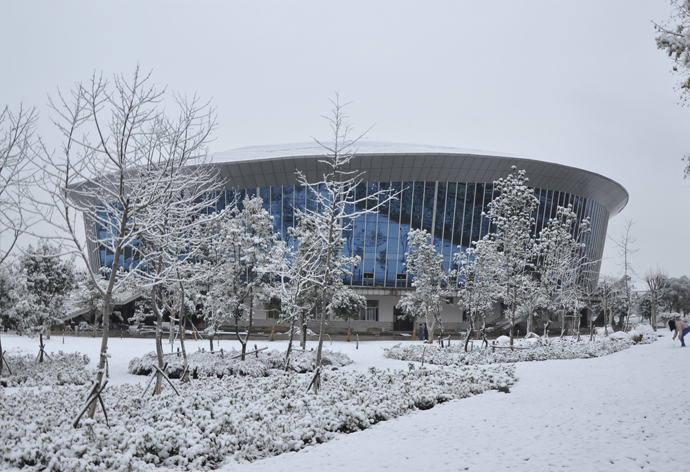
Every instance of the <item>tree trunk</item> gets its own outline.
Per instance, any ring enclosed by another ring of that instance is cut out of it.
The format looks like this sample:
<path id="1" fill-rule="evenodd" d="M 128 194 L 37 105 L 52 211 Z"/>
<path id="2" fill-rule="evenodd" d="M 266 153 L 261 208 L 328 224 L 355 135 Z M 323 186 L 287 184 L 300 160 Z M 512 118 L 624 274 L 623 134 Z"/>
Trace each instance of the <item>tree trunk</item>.
<path id="1" fill-rule="evenodd" d="M 544 339 L 548 339 L 548 329 L 551 323 L 551 322 L 550 318 L 544 325 Z"/>
<path id="2" fill-rule="evenodd" d="M 470 310 L 470 326 L 466 334 L 464 346 L 464 351 L 467 352 L 470 338 L 474 331 L 473 313 Z"/>
<path id="3" fill-rule="evenodd" d="M 93 330 L 92 337 L 95 338 L 97 334 L 97 329 L 98 313 L 94 313 L 94 317 Z"/>
<path id="4" fill-rule="evenodd" d="M 1 338 L 1 336 L 2 328 L 0 328 L 0 375 L 2 374 L 4 366 L 4 353 L 2 349 Z"/>
<path id="5" fill-rule="evenodd" d="M 479 331 L 479 334 L 482 340 L 482 345 L 487 348 L 489 344 L 486 335 L 486 318 L 484 314 L 482 314 L 482 326 Z"/>
<path id="6" fill-rule="evenodd" d="M 157 322 L 155 343 L 156 341 L 156 350 L 158 367 L 162 370 L 164 365 L 163 362 L 162 333 L 162 314 L 158 306 L 156 294 L 154 296 L 152 305 Z M 156 382 L 154 391 L 154 395 L 160 395 L 162 390 L 162 377 L 160 373 L 156 373 Z M 153 293 L 155 294 L 156 290 L 154 287 Z"/>
<path id="7" fill-rule="evenodd" d="M 428 332 L 428 338 L 426 342 L 429 344 L 433 344 L 433 338 L 436 326 L 435 327 L 436 321 L 435 317 L 429 318 L 429 310 L 427 306 L 425 314 L 426 324 Z"/>
<path id="8" fill-rule="evenodd" d="M 172 315 L 172 312 L 170 315 L 170 325 L 169 342 L 171 346 L 171 352 L 172 352 L 174 344 L 175 338 L 175 319 Z"/>
<path id="9" fill-rule="evenodd" d="M 43 332 L 39 333 L 39 363 L 40 363 L 44 362 L 44 351 L 43 336 Z"/>
<path id="10" fill-rule="evenodd" d="M 307 315 L 303 314 L 299 316 L 301 317 L 301 321 L 300 345 L 303 351 L 307 350 L 306 349 L 307 331 L 307 321 L 306 316 Z"/>
<path id="11" fill-rule="evenodd" d="M 113 287 L 115 278 L 111 276 L 111 281 L 108 287 L 108 290 L 104 298 L 103 317 L 103 331 L 98 368 L 96 378 L 96 383 L 101 387 L 105 371 L 107 358 L 107 348 L 109 336 L 109 322 L 112 310 L 111 304 Z M 94 401 L 89 408 L 88 416 L 91 420 L 94 418 L 97 404 Z M 118 260 L 120 251 L 118 247 L 115 253 L 115 260 Z"/>
<path id="12" fill-rule="evenodd" d="M 180 342 L 183 359 L 183 372 L 186 372 L 181 382 L 188 383 L 189 381 L 188 362 L 185 344 L 185 327 L 187 319 L 185 314 L 180 314 Z"/>
<path id="13" fill-rule="evenodd" d="M 290 332 L 289 341 L 286 354 L 285 363 L 285 371 L 288 371 L 289 367 L 289 362 L 292 349 L 293 340 L 294 336 L 294 331 L 295 319 L 293 316 L 291 319 L 290 328 Z"/>
<path id="14" fill-rule="evenodd" d="M 185 341 L 185 335 L 187 318 L 186 316 L 184 300 L 184 287 L 180 283 L 180 305 L 178 317 L 179 321 L 178 325 L 180 330 L 180 345 L 182 353 L 183 359 L 183 371 L 185 373 L 182 379 L 183 383 L 189 383 L 188 361 L 186 352 Z"/>
<path id="15" fill-rule="evenodd" d="M 237 315 L 234 317 L 235 323 L 235 331 L 236 337 L 240 343 L 241 345 L 241 355 L 240 360 L 243 361 L 245 360 L 246 348 L 246 342 L 242 337 L 240 334 L 239 322 L 239 318 Z"/>

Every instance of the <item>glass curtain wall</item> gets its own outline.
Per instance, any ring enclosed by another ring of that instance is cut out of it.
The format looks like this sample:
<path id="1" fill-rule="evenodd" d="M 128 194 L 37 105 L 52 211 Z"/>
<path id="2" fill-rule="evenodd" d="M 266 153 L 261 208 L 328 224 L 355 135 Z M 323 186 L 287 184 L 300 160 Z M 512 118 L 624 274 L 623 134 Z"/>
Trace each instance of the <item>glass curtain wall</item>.
<path id="1" fill-rule="evenodd" d="M 433 236 L 433 243 L 438 253 L 442 254 L 444 267 L 450 270 L 458 268 L 453 264 L 454 256 L 491 231 L 489 220 L 483 216 L 495 195 L 492 183 L 458 182 L 407 181 L 403 182 L 362 182 L 355 188 L 355 198 L 360 201 L 357 209 L 372 208 L 382 200 L 365 200 L 380 190 L 390 190 L 400 194 L 398 198 L 380 206 L 376 212 L 349 220 L 343 235 L 346 241 L 343 251 L 347 254 L 360 256 L 362 262 L 344 282 L 351 286 L 410 287 L 411 281 L 404 268 L 408 232 L 413 229 L 425 229 Z M 284 240 L 288 240 L 288 229 L 298 223 L 295 212 L 302 209 L 317 210 L 317 203 L 312 189 L 297 185 L 229 191 L 219 201 L 219 210 L 236 202 L 241 210 L 243 198 L 258 196 L 264 200 L 263 208 L 273 216 L 274 229 Z M 586 245 L 584 256 L 592 262 L 601 259 L 609 214 L 605 208 L 595 202 L 578 196 L 552 190 L 535 188 L 534 193 L 540 204 L 535 213 L 535 233 L 539 232 L 556 213 L 557 206 L 571 204 L 578 217 L 578 222 L 584 218 L 590 218 L 592 231 L 583 238 Z M 136 246 L 122 254 L 120 265 L 126 269 L 136 262 Z M 103 245 L 99 245 L 100 266 L 111 264 L 113 255 Z M 109 229 L 96 224 L 97 237 L 105 239 Z M 353 203 L 348 206 L 348 211 L 355 211 Z M 598 270 L 596 262 L 593 268 Z"/>

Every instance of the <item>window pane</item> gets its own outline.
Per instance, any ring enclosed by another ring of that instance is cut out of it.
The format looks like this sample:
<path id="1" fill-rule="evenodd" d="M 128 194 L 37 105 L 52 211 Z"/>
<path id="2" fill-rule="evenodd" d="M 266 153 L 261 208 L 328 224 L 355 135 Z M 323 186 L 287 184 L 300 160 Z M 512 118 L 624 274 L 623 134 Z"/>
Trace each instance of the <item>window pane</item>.
<path id="1" fill-rule="evenodd" d="M 435 182 L 425 182 L 424 201 L 424 209 L 422 227 L 431 235 L 433 240 L 433 230 L 432 225 L 434 217 L 434 206 L 435 186 Z"/>
<path id="2" fill-rule="evenodd" d="M 282 227 L 282 219 L 281 215 L 282 211 L 282 187 L 271 187 L 271 210 L 270 212 L 274 219 L 273 222 L 274 232 L 281 233 Z"/>
<path id="3" fill-rule="evenodd" d="M 282 231 L 282 237 L 283 241 L 288 241 L 288 228 L 293 227 L 295 223 L 294 218 L 293 202 L 294 194 L 294 186 L 282 186 L 283 191 L 283 195 L 282 216 L 283 220 Z"/>
<path id="4" fill-rule="evenodd" d="M 412 211 L 412 222 L 411 227 L 414 229 L 421 229 L 424 209 L 424 182 L 414 182 L 413 198 Z"/>
<path id="5" fill-rule="evenodd" d="M 464 219 L 462 231 L 463 234 L 462 239 L 462 245 L 465 249 L 470 246 L 472 231 L 472 226 L 474 205 L 475 183 L 468 183 L 466 191 L 465 202 Z"/>
<path id="6" fill-rule="evenodd" d="M 443 232 L 443 247 L 444 267 L 450 267 L 453 231 L 454 215 L 455 211 L 456 191 L 457 184 L 454 182 L 449 182 L 447 185 L 447 192 L 443 224 L 444 225 Z"/>

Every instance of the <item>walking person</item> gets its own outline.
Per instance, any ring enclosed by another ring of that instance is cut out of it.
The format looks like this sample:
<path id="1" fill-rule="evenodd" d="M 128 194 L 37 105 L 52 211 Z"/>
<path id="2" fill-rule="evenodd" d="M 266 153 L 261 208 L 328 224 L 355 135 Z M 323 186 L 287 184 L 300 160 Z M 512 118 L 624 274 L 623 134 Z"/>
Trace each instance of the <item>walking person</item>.
<path id="1" fill-rule="evenodd" d="M 682 347 L 685 347 L 684 339 L 685 335 L 690 332 L 690 325 L 684 321 L 678 320 L 669 320 L 668 324 L 671 331 L 674 331 L 673 340 L 675 340 L 678 335 Z"/>

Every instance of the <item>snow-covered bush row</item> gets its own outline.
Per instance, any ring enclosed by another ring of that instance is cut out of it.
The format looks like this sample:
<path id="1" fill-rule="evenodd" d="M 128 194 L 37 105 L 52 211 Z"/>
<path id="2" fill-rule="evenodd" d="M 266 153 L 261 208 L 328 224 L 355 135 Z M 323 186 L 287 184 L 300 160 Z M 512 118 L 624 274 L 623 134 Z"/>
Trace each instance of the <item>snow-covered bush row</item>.
<path id="1" fill-rule="evenodd" d="M 320 395 L 305 392 L 313 376 L 288 374 L 257 377 L 226 376 L 222 379 L 212 377 L 178 386 L 181 396 L 174 396 L 169 389 L 159 396 L 141 399 L 142 387 L 129 384 L 106 389 L 104 396 L 110 423 L 108 428 L 100 415 L 99 421 L 83 420 L 78 430 L 70 426 L 84 393 L 84 389 L 68 386 L 46 391 L 23 390 L 13 395 L 3 395 L 0 411 L 0 468 L 9 466 L 29 470 L 88 471 L 109 470 L 145 470 L 160 466 L 197 470 L 213 468 L 228 458 L 250 461 L 291 451 L 330 440 L 336 433 L 362 430 L 378 422 L 396 417 L 414 409 L 428 409 L 439 403 L 511 385 L 514 381 L 515 366 L 506 364 L 498 366 L 476 366 L 442 370 L 414 369 L 410 371 L 334 371 L 323 373 Z"/>
<path id="2" fill-rule="evenodd" d="M 610 332 L 609 337 L 613 339 L 617 339 L 628 340 L 636 344 L 649 344 L 657 340 L 659 336 L 659 333 L 654 331 L 650 325 L 642 324 L 640 325 L 636 325 L 628 332 Z M 599 334 L 604 335 L 603 331 Z M 603 328 L 599 328 L 601 331 Z"/>
<path id="3" fill-rule="evenodd" d="M 226 375 L 236 375 L 256 377 L 264 377 L 270 375 L 273 370 L 284 370 L 285 354 L 277 350 L 263 351 L 246 355 L 246 361 L 239 360 L 240 351 L 234 350 L 213 353 L 202 351 L 188 354 L 188 362 L 190 375 L 194 378 L 200 377 L 215 376 L 221 378 Z M 315 352 L 294 350 L 291 354 L 290 370 L 300 373 L 311 372 L 315 369 Z M 135 358 L 130 361 L 129 372 L 136 375 L 149 375 L 152 371 L 152 365 L 157 365 L 157 358 L 155 353 L 151 352 L 140 358 Z M 324 350 L 322 354 L 322 365 L 327 369 L 336 369 L 352 363 L 351 359 L 345 354 L 328 350 Z M 183 358 L 176 355 L 166 355 L 164 359 L 168 363 L 167 372 L 170 378 L 180 378 L 183 373 Z"/>
<path id="4" fill-rule="evenodd" d="M 78 385 L 88 384 L 92 376 L 85 367 L 89 362 L 89 357 L 78 353 L 70 353 L 66 354 L 61 351 L 56 354 L 50 353 L 50 359 L 46 358 L 42 364 L 37 361 L 36 356 L 28 355 L 13 356 L 4 354 L 11 368 L 11 375 L 6 365 L 0 376 L 0 386 L 6 387 L 31 386 Z"/>
<path id="5" fill-rule="evenodd" d="M 491 348 L 477 349 L 465 352 L 463 343 L 459 343 L 443 348 L 436 345 L 406 344 L 398 344 L 384 350 L 384 355 L 392 359 L 421 362 L 423 354 L 425 363 L 450 366 L 465 365 L 475 365 L 501 363 L 510 363 L 524 361 L 541 361 L 555 359 L 566 359 L 589 358 L 607 355 L 631 347 L 631 342 L 628 336 L 624 339 L 616 339 L 608 338 L 595 340 L 594 342 L 584 341 L 579 342 L 557 338 L 551 339 L 548 344 L 540 345 L 536 344 L 532 346 L 513 350 L 506 348 L 497 349 L 493 353 Z"/>

